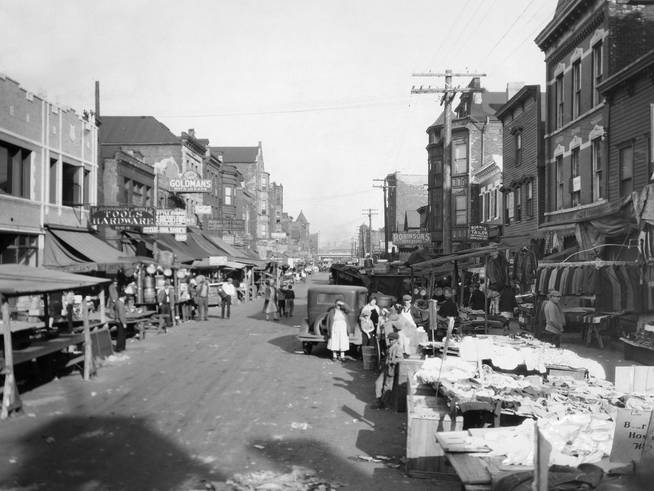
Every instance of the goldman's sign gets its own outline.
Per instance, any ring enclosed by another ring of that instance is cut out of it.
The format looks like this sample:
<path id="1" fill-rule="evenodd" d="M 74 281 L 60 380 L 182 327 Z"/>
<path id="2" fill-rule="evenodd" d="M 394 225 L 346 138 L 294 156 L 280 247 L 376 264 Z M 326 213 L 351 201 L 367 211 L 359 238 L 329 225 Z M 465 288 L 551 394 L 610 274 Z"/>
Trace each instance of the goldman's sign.
<path id="1" fill-rule="evenodd" d="M 171 191 L 185 193 L 207 193 L 212 191 L 212 179 L 202 179 L 195 171 L 187 171 L 175 178 L 171 178 L 169 181 L 169 188 Z"/>

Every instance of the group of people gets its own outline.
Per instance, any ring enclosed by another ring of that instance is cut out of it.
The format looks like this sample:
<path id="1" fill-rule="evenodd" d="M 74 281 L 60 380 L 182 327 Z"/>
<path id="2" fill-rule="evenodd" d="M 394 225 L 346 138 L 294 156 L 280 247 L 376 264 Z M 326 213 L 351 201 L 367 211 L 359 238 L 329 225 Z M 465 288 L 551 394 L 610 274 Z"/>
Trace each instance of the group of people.
<path id="1" fill-rule="evenodd" d="M 278 283 L 272 280 L 266 280 L 264 286 L 263 294 L 264 298 L 263 310 L 266 320 L 279 320 L 280 316 L 288 318 L 293 316 L 294 312 L 295 294 L 292 283 L 288 282 L 284 283 Z"/>

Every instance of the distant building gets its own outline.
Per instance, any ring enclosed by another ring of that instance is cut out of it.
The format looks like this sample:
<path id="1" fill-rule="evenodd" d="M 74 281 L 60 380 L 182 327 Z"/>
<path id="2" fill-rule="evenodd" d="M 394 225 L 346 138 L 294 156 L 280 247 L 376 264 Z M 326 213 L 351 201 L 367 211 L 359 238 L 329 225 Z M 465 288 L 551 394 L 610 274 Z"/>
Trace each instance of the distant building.
<path id="1" fill-rule="evenodd" d="M 420 217 L 417 210 L 428 203 L 428 175 L 408 174 L 397 172 L 386 175 L 385 183 L 387 187 L 387 206 L 385 210 L 385 240 L 392 244 L 394 233 L 410 230 L 416 230 L 420 228 Z"/>
<path id="2" fill-rule="evenodd" d="M 466 249 L 473 245 L 469 238 L 470 225 L 480 225 L 479 209 L 480 191 L 479 185 L 472 182 L 472 175 L 496 160 L 496 155 L 502 155 L 502 125 L 496 116 L 496 112 L 506 101 L 506 92 L 463 93 L 452 117 L 451 162 L 451 204 L 450 229 L 452 250 Z M 430 228 L 433 247 L 437 251 L 442 250 L 443 232 L 443 146 L 444 113 L 428 128 L 429 142 L 427 146 L 429 170 L 429 194 Z M 480 88 L 480 82 L 477 77 L 469 83 L 468 88 Z"/>

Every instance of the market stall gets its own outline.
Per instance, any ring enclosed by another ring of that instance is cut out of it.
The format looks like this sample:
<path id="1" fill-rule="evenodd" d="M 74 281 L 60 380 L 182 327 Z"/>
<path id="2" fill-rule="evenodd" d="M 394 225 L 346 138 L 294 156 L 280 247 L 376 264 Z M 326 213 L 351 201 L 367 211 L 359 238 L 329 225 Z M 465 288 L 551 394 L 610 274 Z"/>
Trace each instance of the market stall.
<path id="1" fill-rule="evenodd" d="M 0 418 L 5 419 L 10 412 L 19 409 L 21 405 L 15 379 L 14 366 L 56 352 L 73 345 L 84 345 L 84 378 L 89 379 L 93 366 L 93 341 L 104 340 L 102 344 L 106 345 L 108 330 L 101 327 L 104 323 L 104 291 L 99 291 L 101 318 L 99 322 L 92 326 L 89 320 L 86 300 L 82 299 L 83 332 L 60 332 L 56 327 L 51 326 L 48 305 L 49 294 L 54 292 L 77 291 L 88 293 L 110 281 L 106 279 L 19 265 L 0 265 L 0 293 L 2 297 L 3 365 L 4 383 L 3 397 Z M 23 318 L 16 307 L 25 296 L 33 299 L 41 297 L 43 302 L 43 310 L 37 308 L 27 313 L 34 314 Z M 27 333 L 27 342 L 17 351 L 13 345 L 14 334 L 19 332 Z M 100 328 L 92 335 L 91 328 Z"/>

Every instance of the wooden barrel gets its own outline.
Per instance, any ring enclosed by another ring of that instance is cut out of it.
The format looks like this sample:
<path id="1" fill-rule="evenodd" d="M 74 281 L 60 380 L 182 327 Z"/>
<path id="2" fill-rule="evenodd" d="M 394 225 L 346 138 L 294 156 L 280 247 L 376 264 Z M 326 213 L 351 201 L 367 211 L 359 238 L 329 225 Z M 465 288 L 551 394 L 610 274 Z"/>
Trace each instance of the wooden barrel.
<path id="1" fill-rule="evenodd" d="M 144 278 L 144 288 L 146 289 L 150 288 L 154 288 L 154 277 L 150 275 L 146 275 Z"/>
<path id="2" fill-rule="evenodd" d="M 146 304 L 152 304 L 156 303 L 156 296 L 155 289 L 152 287 L 145 287 L 143 290 L 143 302 Z"/>
<path id="3" fill-rule="evenodd" d="M 362 346 L 362 352 L 363 370 L 375 370 L 376 368 L 377 357 L 376 352 L 376 346 Z"/>

